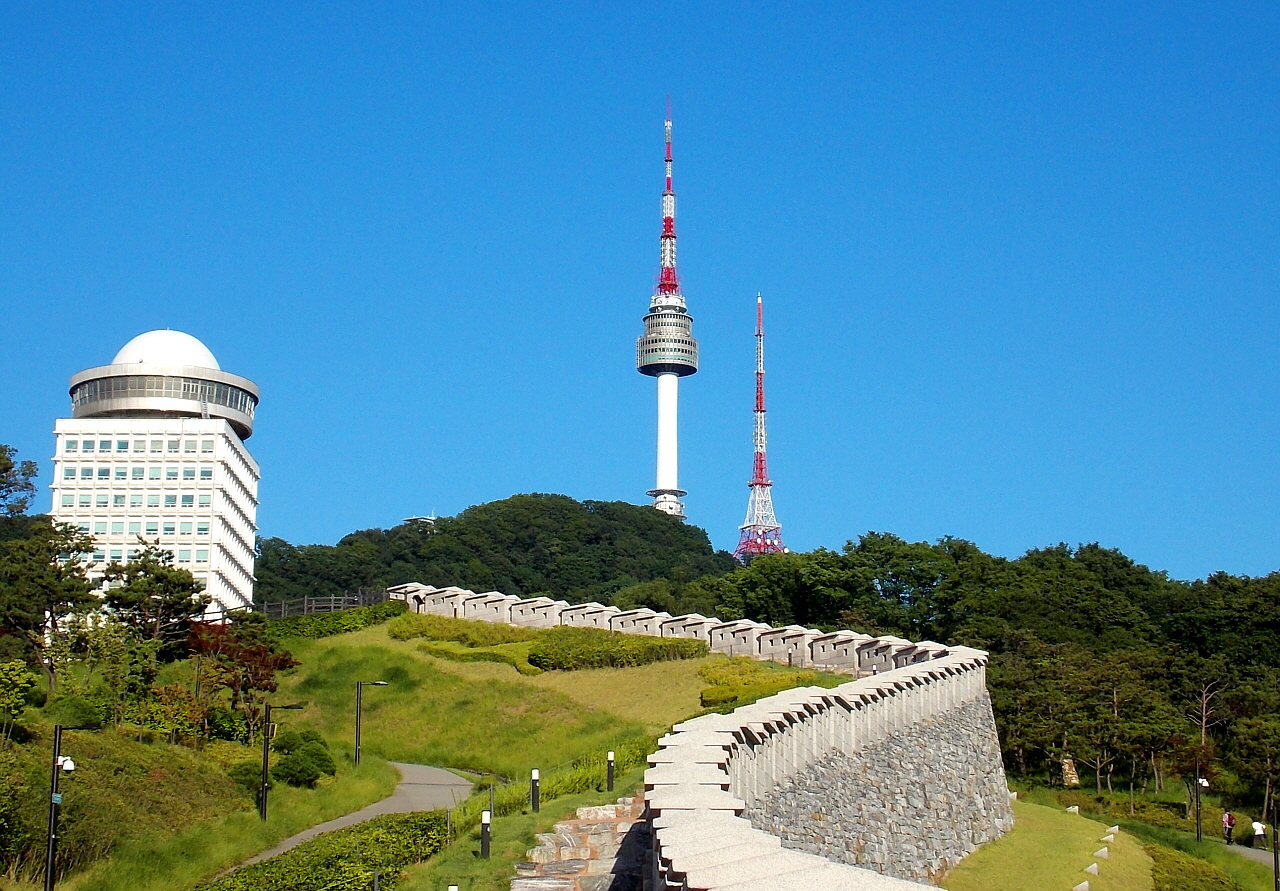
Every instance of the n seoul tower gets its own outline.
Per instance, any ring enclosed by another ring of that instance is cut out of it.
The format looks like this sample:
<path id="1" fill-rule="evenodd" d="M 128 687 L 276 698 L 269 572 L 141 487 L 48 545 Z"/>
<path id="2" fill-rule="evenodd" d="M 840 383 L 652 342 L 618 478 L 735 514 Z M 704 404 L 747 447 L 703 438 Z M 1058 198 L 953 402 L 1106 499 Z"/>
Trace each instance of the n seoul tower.
<path id="1" fill-rule="evenodd" d="M 681 290 L 676 263 L 675 204 L 672 171 L 672 123 L 669 105 L 665 126 L 665 188 L 662 194 L 661 266 L 657 286 L 651 300 L 649 311 L 644 317 L 644 334 L 637 340 L 637 367 L 640 373 L 657 378 L 657 455 L 655 488 L 648 491 L 655 508 L 676 517 L 685 518 L 684 505 L 680 499 L 688 493 L 678 487 L 678 442 L 677 429 L 678 383 L 680 377 L 696 373 L 698 366 L 698 345 L 692 334 L 692 317 L 688 314 Z"/>

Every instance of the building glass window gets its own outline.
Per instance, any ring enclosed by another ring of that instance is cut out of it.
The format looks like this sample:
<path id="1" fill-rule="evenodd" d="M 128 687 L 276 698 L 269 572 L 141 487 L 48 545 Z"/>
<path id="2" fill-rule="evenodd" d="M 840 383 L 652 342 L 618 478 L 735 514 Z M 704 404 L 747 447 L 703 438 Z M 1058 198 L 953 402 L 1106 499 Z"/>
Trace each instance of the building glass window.
<path id="1" fill-rule="evenodd" d="M 165 478 L 168 480 L 178 480 L 178 466 L 166 466 Z"/>
<path id="2" fill-rule="evenodd" d="M 213 440 L 201 440 L 201 453 L 210 454 L 213 452 L 214 442 Z"/>
<path id="3" fill-rule="evenodd" d="M 133 453 L 138 454 L 145 453 L 146 449 L 146 440 L 133 440 Z"/>
<path id="4" fill-rule="evenodd" d="M 178 550 L 178 563 L 191 563 L 191 550 L 189 549 Z"/>
<path id="5" fill-rule="evenodd" d="M 116 494 L 112 496 L 112 507 L 125 507 L 125 494 Z"/>
<path id="6" fill-rule="evenodd" d="M 108 494 L 96 494 L 95 501 L 96 506 L 101 507 L 108 507 Z"/>
<path id="7" fill-rule="evenodd" d="M 101 551 L 93 551 L 91 559 L 95 562 L 103 562 L 105 559 L 105 552 Z"/>
<path id="8" fill-rule="evenodd" d="M 93 468 L 86 466 L 81 468 L 81 479 L 92 479 L 93 475 Z"/>
<path id="9" fill-rule="evenodd" d="M 79 496 L 79 506 L 84 507 L 89 507 L 91 504 L 91 496 L 88 494 L 83 494 Z"/>
<path id="10" fill-rule="evenodd" d="M 78 451 L 78 440 L 64 440 L 64 452 L 74 452 Z"/>
<path id="11" fill-rule="evenodd" d="M 212 467 L 201 467 L 200 470 L 200 480 L 212 480 Z"/>
<path id="12" fill-rule="evenodd" d="M 163 535 L 171 536 L 175 534 L 176 526 L 176 521 L 164 521 L 163 526 Z"/>
<path id="13" fill-rule="evenodd" d="M 148 471 L 147 478 L 153 480 L 157 480 L 161 479 L 161 467 L 157 466 L 152 466 L 147 468 Z"/>
<path id="14" fill-rule="evenodd" d="M 167 446 L 167 453 L 178 453 L 179 449 L 179 440 L 169 440 Z"/>
<path id="15" fill-rule="evenodd" d="M 200 494 L 199 497 L 199 501 L 198 503 L 200 507 L 211 507 L 211 495 L 205 494 Z"/>
<path id="16" fill-rule="evenodd" d="M 105 535 L 107 531 L 107 523 L 104 521 L 98 521 L 94 523 L 94 534 Z"/>
<path id="17" fill-rule="evenodd" d="M 209 551 L 206 549 L 198 549 L 195 553 L 195 562 L 199 564 L 202 563 L 207 563 L 209 558 Z"/>
<path id="18" fill-rule="evenodd" d="M 110 478 L 110 467 L 99 467 L 97 471 L 97 478 L 100 480 L 106 480 Z"/>
<path id="19" fill-rule="evenodd" d="M 160 494 L 147 494 L 147 507 L 158 507 L 160 504 Z"/>
<path id="20" fill-rule="evenodd" d="M 184 467 L 182 470 L 182 478 L 185 480 L 195 480 L 196 467 Z"/>
<path id="21" fill-rule="evenodd" d="M 145 468 L 141 466 L 136 466 L 131 469 L 132 479 L 136 480 L 140 480 L 144 479 L 145 472 Z"/>
<path id="22" fill-rule="evenodd" d="M 125 465 L 120 465 L 115 468 L 114 478 L 117 480 L 125 480 L 127 477 L 128 469 Z"/>
<path id="23" fill-rule="evenodd" d="M 131 494 L 129 497 L 129 507 L 141 507 L 143 502 L 143 498 L 142 494 Z"/>
<path id="24" fill-rule="evenodd" d="M 209 535 L 209 521 L 201 521 L 197 523 L 197 535 Z"/>
<path id="25" fill-rule="evenodd" d="M 77 525 L 77 530 L 82 533 L 90 533 L 90 524 L 87 522 L 82 522 Z"/>
<path id="26" fill-rule="evenodd" d="M 70 507 L 74 506 L 75 495 L 69 494 L 63 494 L 61 497 L 61 505 L 64 507 Z"/>
<path id="27" fill-rule="evenodd" d="M 181 497 L 181 507 L 194 507 L 194 495 L 188 494 L 183 494 Z"/>
<path id="28" fill-rule="evenodd" d="M 132 535 L 136 535 L 141 534 L 142 528 L 140 521 L 130 521 L 128 524 L 128 532 Z"/>
<path id="29" fill-rule="evenodd" d="M 111 535 L 120 535 L 124 534 L 124 521 L 116 521 L 111 523 Z"/>
<path id="30" fill-rule="evenodd" d="M 129 440 L 118 440 L 116 443 L 116 452 L 127 452 L 129 449 Z"/>
<path id="31" fill-rule="evenodd" d="M 150 444 L 150 453 L 158 453 L 162 452 L 163 444 L 163 440 L 152 440 Z"/>
<path id="32" fill-rule="evenodd" d="M 196 441 L 192 440 L 185 440 L 183 448 L 184 453 L 194 454 L 196 451 Z"/>
<path id="33" fill-rule="evenodd" d="M 172 507 L 177 505 L 177 494 L 166 494 L 164 497 L 164 505 L 167 507 Z"/>
<path id="34" fill-rule="evenodd" d="M 95 443 L 93 440 L 83 440 L 83 451 L 87 453 L 94 451 Z"/>
<path id="35" fill-rule="evenodd" d="M 69 467 L 64 467 L 63 474 L 63 478 L 73 480 L 76 476 L 76 469 L 73 467 L 67 466 Z"/>
<path id="36" fill-rule="evenodd" d="M 111 449 L 111 440 L 103 440 L 98 442 L 98 447 L 100 452 L 109 452 Z"/>
<path id="37" fill-rule="evenodd" d="M 131 562 L 137 559 L 139 555 L 139 550 L 136 548 L 132 548 L 127 551 L 128 558 Z"/>
<path id="38" fill-rule="evenodd" d="M 179 531 L 181 535 L 192 535 L 192 522 L 181 522 L 179 526 Z"/>
<path id="39" fill-rule="evenodd" d="M 159 527 L 158 521 L 146 521 L 146 533 L 149 535 L 158 535 Z"/>

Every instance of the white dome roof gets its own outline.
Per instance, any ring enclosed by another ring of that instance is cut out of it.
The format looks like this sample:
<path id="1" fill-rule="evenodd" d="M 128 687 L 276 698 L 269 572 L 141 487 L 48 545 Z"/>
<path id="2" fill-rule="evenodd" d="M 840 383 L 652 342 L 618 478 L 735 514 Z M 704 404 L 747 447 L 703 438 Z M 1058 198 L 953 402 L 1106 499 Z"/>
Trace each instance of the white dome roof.
<path id="1" fill-rule="evenodd" d="M 192 366 L 220 370 L 220 366 L 211 352 L 200 340 L 183 332 L 171 330 L 153 330 L 134 337 L 118 352 L 112 361 L 112 365 L 142 363 L 175 366 Z"/>

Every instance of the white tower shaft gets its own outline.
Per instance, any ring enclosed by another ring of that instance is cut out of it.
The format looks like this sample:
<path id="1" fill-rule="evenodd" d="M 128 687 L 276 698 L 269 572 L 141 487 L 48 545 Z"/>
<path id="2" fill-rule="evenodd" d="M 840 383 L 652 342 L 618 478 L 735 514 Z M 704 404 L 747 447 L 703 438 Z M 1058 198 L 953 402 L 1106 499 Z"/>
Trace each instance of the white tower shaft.
<path id="1" fill-rule="evenodd" d="M 657 376 L 657 444 L 656 489 L 661 490 L 678 491 L 678 387 L 679 377 L 672 373 Z"/>

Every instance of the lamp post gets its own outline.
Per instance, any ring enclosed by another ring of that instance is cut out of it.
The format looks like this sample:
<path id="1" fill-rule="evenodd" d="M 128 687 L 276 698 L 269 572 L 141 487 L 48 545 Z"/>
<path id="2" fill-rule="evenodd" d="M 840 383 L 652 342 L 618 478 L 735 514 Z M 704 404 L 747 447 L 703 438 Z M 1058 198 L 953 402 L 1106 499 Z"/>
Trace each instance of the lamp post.
<path id="1" fill-rule="evenodd" d="M 271 717 L 272 710 L 298 710 L 303 708 L 302 704 L 298 703 L 280 706 L 274 706 L 267 701 L 265 708 L 263 736 L 262 768 L 259 801 L 259 814 L 262 821 L 267 821 L 267 801 L 269 777 L 269 761 L 270 741 L 273 736 Z"/>
<path id="2" fill-rule="evenodd" d="M 93 730 L 98 729 L 96 725 L 83 725 L 69 726 L 55 725 L 54 729 L 50 795 L 44 891 L 53 891 L 55 882 L 55 864 L 57 837 L 57 823 L 62 797 L 59 791 L 59 777 L 61 771 L 70 772 L 76 768 L 72 758 L 61 756 L 61 739 L 63 730 Z"/>
<path id="3" fill-rule="evenodd" d="M 355 719 L 355 737 L 354 766 L 358 767 L 361 759 L 362 700 L 362 686 L 387 686 L 387 681 L 374 681 L 372 682 L 356 682 Z"/>

